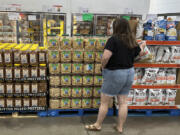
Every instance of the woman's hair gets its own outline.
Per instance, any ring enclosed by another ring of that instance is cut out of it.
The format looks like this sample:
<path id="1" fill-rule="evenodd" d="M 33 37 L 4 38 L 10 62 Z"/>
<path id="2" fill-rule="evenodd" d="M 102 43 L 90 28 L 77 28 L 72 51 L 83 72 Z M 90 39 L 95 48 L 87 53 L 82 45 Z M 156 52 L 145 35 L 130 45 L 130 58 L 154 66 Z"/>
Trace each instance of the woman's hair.
<path id="1" fill-rule="evenodd" d="M 113 23 L 113 36 L 117 37 L 119 39 L 125 44 L 126 44 L 128 48 L 133 48 L 137 46 L 137 43 L 134 36 L 133 36 L 129 23 L 126 19 L 116 19 Z"/>

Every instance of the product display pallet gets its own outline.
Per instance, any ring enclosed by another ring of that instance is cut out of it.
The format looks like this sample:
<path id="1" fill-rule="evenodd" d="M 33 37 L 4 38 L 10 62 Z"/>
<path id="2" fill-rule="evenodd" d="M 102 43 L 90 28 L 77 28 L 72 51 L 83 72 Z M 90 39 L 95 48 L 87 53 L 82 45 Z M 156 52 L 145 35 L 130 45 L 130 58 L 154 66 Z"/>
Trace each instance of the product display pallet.
<path id="1" fill-rule="evenodd" d="M 48 116 L 53 117 L 64 117 L 79 116 L 84 116 L 96 114 L 97 116 L 97 114 L 99 110 L 100 109 L 94 109 L 90 108 L 92 109 L 62 109 L 48 110 Z M 112 116 L 114 115 L 114 111 L 111 107 L 108 111 L 108 115 L 107 113 L 108 116 Z"/>
<path id="2" fill-rule="evenodd" d="M 128 112 L 128 116 L 180 116 L 180 109 L 129 109 Z M 118 114 L 118 110 L 116 110 L 116 115 Z"/>

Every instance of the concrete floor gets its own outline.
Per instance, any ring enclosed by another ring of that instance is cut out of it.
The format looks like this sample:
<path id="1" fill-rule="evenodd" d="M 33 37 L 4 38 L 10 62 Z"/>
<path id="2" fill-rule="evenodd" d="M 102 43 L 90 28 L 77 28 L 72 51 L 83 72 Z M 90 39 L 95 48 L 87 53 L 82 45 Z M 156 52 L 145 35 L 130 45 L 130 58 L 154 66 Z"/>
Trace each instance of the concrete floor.
<path id="1" fill-rule="evenodd" d="M 96 116 L 89 116 L 87 117 L 66 117 L 42 118 L 10 119 L 0 119 L 0 135 L 119 135 L 113 130 L 113 125 L 116 121 L 116 117 L 107 117 L 105 121 L 104 120 L 103 128 L 101 132 L 91 132 L 84 130 L 84 124 L 88 124 L 94 122 L 96 118 Z M 124 135 L 180 135 L 180 117 L 128 117 L 128 119 L 125 126 L 125 130 Z"/>

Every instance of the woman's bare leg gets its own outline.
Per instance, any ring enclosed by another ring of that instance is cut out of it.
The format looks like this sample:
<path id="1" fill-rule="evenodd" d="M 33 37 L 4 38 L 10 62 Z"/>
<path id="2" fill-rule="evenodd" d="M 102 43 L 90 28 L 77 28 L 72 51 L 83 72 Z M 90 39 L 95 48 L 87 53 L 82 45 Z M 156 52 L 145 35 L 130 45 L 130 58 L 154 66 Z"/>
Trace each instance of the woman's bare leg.
<path id="1" fill-rule="evenodd" d="M 102 123 L 104 119 L 105 118 L 108 111 L 108 110 L 110 99 L 113 98 L 102 93 L 101 96 L 101 104 L 99 109 L 98 116 L 96 123 L 94 124 L 97 128 L 101 128 Z"/>
<path id="2" fill-rule="evenodd" d="M 118 116 L 118 123 L 117 127 L 120 133 L 121 132 L 123 131 L 123 126 L 126 120 L 128 111 L 127 99 L 127 95 L 119 95 L 118 98 L 119 111 Z"/>

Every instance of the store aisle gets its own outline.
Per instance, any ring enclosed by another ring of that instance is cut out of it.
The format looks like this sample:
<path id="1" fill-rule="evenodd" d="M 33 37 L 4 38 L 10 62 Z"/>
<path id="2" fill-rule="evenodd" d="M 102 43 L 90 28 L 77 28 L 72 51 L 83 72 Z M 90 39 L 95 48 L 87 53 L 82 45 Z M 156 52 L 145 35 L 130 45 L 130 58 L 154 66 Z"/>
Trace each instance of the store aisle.
<path id="1" fill-rule="evenodd" d="M 89 117 L 85 117 L 79 118 L 81 117 L 57 118 L 37 118 L 31 119 L 33 118 L 19 119 L 0 119 L 0 129 L 1 135 L 15 135 L 13 134 L 22 135 L 116 135 L 117 133 L 112 129 L 113 124 L 116 120 L 116 118 L 114 117 L 107 117 L 103 126 L 103 130 L 100 132 L 88 132 L 84 130 L 84 126 L 85 122 L 86 124 L 90 123 L 94 121 L 96 117 L 94 116 L 87 116 Z M 169 134 L 175 135 L 179 135 L 180 133 L 180 117 L 129 117 L 126 124 L 125 129 L 125 135 L 171 135 Z"/>

